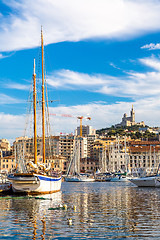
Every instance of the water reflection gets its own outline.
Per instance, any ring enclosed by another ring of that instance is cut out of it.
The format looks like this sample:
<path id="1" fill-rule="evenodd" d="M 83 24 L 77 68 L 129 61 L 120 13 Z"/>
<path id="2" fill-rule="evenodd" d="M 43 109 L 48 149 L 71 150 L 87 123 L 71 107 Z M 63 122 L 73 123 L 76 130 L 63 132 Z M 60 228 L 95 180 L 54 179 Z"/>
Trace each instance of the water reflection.
<path id="1" fill-rule="evenodd" d="M 158 239 L 160 234 L 159 230 L 160 218 L 160 208 L 159 204 L 160 194 L 160 189 L 147 188 L 143 189 L 135 187 L 130 183 L 70 183 L 64 182 L 62 186 L 62 191 L 54 194 L 39 196 L 39 198 L 21 198 L 11 197 L 0 198 L 0 219 L 1 223 L 0 232 L 0 239 L 4 239 L 4 235 L 8 239 L 84 239 L 88 238 L 97 239 L 122 239 L 126 238 L 133 239 L 149 239 L 151 238 Z M 66 204 L 68 209 L 59 208 L 60 203 L 62 205 Z M 68 219 L 72 218 L 72 225 L 68 225 Z"/>
<path id="2" fill-rule="evenodd" d="M 122 183 L 124 184 L 114 183 L 93 183 L 86 185 L 86 183 L 78 186 L 76 198 L 74 192 L 75 186 L 72 184 L 70 184 L 71 188 L 66 193 L 68 202 L 74 202 L 79 208 L 79 213 L 78 217 L 73 220 L 75 220 L 75 224 L 79 226 L 79 232 L 87 230 L 91 235 L 91 232 L 98 232 L 97 236 L 102 237 L 117 237 L 121 238 L 125 237 L 134 238 L 143 238 L 149 236 L 159 236 L 159 228 L 158 226 L 160 222 L 159 207 L 158 203 L 160 195 L 160 189 L 145 189 L 135 188 L 130 184 Z"/>

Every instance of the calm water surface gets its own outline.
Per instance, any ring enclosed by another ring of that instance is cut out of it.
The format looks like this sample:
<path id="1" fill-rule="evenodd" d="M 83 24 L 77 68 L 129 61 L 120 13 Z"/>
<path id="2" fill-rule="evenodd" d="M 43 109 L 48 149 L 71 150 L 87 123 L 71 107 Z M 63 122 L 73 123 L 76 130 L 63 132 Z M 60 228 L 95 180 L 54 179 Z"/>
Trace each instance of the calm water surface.
<path id="1" fill-rule="evenodd" d="M 44 196 L 46 199 L 40 199 L 11 196 L 13 197 L 0 197 L 0 239 L 127 239 L 160 239 L 160 189 L 148 188 L 139 188 L 135 187 L 130 183 L 122 183 L 110 182 L 101 183 L 97 182 L 93 183 L 70 183 L 64 182 L 62 185 L 62 191 L 55 194 Z M 49 208 L 54 208 L 60 205 L 58 204 L 67 204 L 67 210 L 58 209 L 54 210 L 49 210 Z M 68 219 L 72 218 L 72 225 L 68 225 Z M 72 207 L 76 205 L 76 210 Z"/>

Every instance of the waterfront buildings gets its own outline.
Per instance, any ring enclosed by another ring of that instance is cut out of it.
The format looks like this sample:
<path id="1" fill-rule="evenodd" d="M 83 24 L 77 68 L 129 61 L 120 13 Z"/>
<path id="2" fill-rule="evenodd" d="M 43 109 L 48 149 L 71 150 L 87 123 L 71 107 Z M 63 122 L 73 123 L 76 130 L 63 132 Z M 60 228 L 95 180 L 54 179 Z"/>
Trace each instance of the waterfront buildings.
<path id="1" fill-rule="evenodd" d="M 111 145 L 110 145 L 108 153 L 108 170 L 113 172 L 117 171 L 124 172 L 129 172 L 132 174 L 136 174 L 142 172 L 152 173 L 156 173 L 158 171 L 160 160 L 160 142 L 158 141 L 131 141 L 127 142 L 123 141 L 125 142 L 117 143 L 117 142 Z"/>
<path id="2" fill-rule="evenodd" d="M 33 138 L 23 137 L 18 137 L 20 138 L 16 138 L 15 142 L 13 144 L 13 149 L 16 154 L 21 154 L 25 153 L 30 154 L 32 155 L 34 152 L 34 145 Z M 59 153 L 59 137 L 57 136 L 51 136 L 50 138 L 46 138 L 46 157 L 50 156 L 51 155 L 58 155 Z M 37 155 L 42 155 L 42 139 L 41 137 L 37 137 Z"/>
<path id="3" fill-rule="evenodd" d="M 128 165 L 130 172 L 141 171 L 145 171 L 148 173 L 152 172 L 153 173 L 157 173 L 158 169 L 159 169 L 160 159 L 160 142 L 158 141 L 141 141 L 137 142 L 132 142 L 130 143 L 128 155 L 129 161 L 128 160 L 129 166 Z"/>
<path id="4" fill-rule="evenodd" d="M 70 161 L 72 160 L 76 152 L 80 160 L 78 168 L 80 172 L 95 173 L 98 169 L 102 172 L 127 172 L 134 173 L 139 171 L 156 172 L 159 166 L 160 160 L 160 141 L 143 141 L 140 139 L 134 140 L 129 137 L 121 136 L 111 136 L 113 137 L 100 136 L 97 134 L 83 134 L 86 136 L 82 136 L 70 134 L 70 135 L 51 136 L 50 138 L 46 138 L 47 145 L 46 152 L 46 165 L 48 166 L 52 165 L 55 170 L 61 169 L 64 175 L 66 174 Z M 26 164 L 33 160 L 34 144 L 32 138 L 25 137 L 16 138 L 12 148 L 7 140 L 0 140 L 0 170 L 10 172 L 14 168 L 21 159 L 25 159 L 24 164 Z M 37 139 L 38 144 L 37 145 L 38 161 L 42 163 L 42 140 L 40 136 Z M 132 109 L 132 122 L 135 122 L 135 118 L 133 108 Z M 86 128 L 91 130 L 93 128 Z M 158 131 L 157 127 L 155 130 Z"/>

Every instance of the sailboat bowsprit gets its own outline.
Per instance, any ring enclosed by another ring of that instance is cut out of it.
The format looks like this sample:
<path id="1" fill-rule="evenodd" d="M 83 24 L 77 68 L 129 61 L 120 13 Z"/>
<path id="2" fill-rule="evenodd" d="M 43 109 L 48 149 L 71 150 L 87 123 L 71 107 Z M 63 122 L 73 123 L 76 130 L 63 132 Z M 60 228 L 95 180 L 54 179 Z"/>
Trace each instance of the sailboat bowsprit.
<path id="1" fill-rule="evenodd" d="M 45 104 L 44 89 L 44 85 L 43 52 L 43 34 L 41 30 L 41 38 L 42 60 L 42 132 L 43 154 L 43 160 L 42 169 L 40 169 L 40 165 L 37 164 L 37 138 L 36 109 L 36 105 L 37 101 L 36 96 L 36 83 L 35 64 L 35 60 L 34 63 L 33 84 L 33 97 L 34 119 L 34 164 L 32 164 L 32 166 L 34 165 L 34 169 L 33 169 L 27 172 L 10 174 L 7 179 L 12 183 L 12 188 L 14 192 L 24 193 L 29 194 L 45 194 L 60 191 L 61 187 L 61 173 L 57 172 L 53 172 L 53 170 L 52 169 L 48 170 L 45 168 Z"/>

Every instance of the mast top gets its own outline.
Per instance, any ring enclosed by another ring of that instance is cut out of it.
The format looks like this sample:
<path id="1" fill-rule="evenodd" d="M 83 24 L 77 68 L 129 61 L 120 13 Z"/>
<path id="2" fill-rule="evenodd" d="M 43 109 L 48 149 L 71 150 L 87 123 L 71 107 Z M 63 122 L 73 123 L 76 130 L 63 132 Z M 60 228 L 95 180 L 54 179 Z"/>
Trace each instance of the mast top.
<path id="1" fill-rule="evenodd" d="M 43 41 L 43 27 L 41 25 L 41 41 Z"/>
<path id="2" fill-rule="evenodd" d="M 34 58 L 34 62 L 33 71 L 33 75 L 37 75 L 35 73 L 35 60 Z"/>

